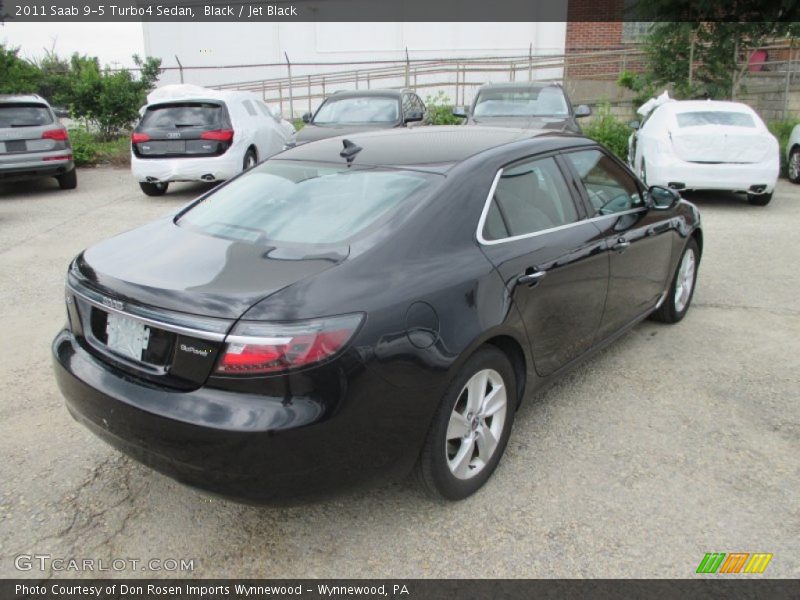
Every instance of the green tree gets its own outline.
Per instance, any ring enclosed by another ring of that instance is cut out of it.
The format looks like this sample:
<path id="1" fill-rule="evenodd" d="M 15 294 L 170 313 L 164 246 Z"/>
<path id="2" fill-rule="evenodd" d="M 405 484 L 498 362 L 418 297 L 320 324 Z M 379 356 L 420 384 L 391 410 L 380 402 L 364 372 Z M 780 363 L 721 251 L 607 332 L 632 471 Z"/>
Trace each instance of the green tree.
<path id="1" fill-rule="evenodd" d="M 671 87 L 678 98 L 687 98 L 707 95 L 716 99 L 730 98 L 739 92 L 751 54 L 773 38 L 794 37 L 800 33 L 800 23 L 788 20 L 781 3 L 769 5 L 762 0 L 742 0 L 725 4 L 715 0 L 640 0 L 634 10 L 644 19 L 655 21 L 643 43 L 648 71 L 642 74 L 623 73 L 618 83 L 644 96 L 666 86 Z"/>
<path id="2" fill-rule="evenodd" d="M 134 78 L 130 71 L 124 69 L 116 72 L 100 69 L 97 59 L 73 55 L 70 66 L 70 109 L 78 117 L 84 119 L 97 130 L 100 138 L 104 140 L 111 139 L 130 126 L 138 116 L 138 109 L 145 103 L 147 94 L 153 87 L 160 72 L 160 59 L 149 58 L 143 61 L 138 56 L 134 56 L 134 61 L 140 69 L 140 77 Z"/>
<path id="3" fill-rule="evenodd" d="M 41 73 L 35 65 L 19 56 L 19 48 L 6 47 L 5 44 L 0 43 L 0 93 L 8 94 L 21 93 L 37 93 Z"/>

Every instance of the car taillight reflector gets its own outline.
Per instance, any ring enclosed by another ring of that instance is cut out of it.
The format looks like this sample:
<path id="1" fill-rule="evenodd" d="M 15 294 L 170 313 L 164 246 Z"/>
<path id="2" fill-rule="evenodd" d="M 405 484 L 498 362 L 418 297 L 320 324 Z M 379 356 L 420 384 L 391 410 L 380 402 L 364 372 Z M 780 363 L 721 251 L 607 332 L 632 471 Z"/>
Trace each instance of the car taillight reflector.
<path id="1" fill-rule="evenodd" d="M 48 130 L 42 133 L 42 139 L 51 139 L 57 141 L 66 141 L 69 139 L 68 134 L 66 129 L 62 128 L 60 129 Z"/>
<path id="2" fill-rule="evenodd" d="M 234 134 L 234 131 L 231 129 L 223 129 L 219 130 L 215 130 L 203 132 L 200 137 L 201 139 L 228 142 L 232 142 Z"/>
<path id="3" fill-rule="evenodd" d="M 237 375 L 270 374 L 303 367 L 324 361 L 338 353 L 354 335 L 361 323 L 363 316 L 359 314 L 288 323 L 266 323 L 247 321 L 240 321 L 226 340 L 226 346 L 215 369 L 218 374 Z"/>
<path id="4" fill-rule="evenodd" d="M 42 160 L 45 161 L 53 161 L 70 160 L 74 159 L 72 154 L 68 154 L 66 155 L 55 156 L 43 157 Z"/>
<path id="5" fill-rule="evenodd" d="M 135 132 L 131 134 L 131 139 L 132 143 L 139 143 L 148 141 L 151 139 L 149 135 L 145 133 L 139 133 Z"/>

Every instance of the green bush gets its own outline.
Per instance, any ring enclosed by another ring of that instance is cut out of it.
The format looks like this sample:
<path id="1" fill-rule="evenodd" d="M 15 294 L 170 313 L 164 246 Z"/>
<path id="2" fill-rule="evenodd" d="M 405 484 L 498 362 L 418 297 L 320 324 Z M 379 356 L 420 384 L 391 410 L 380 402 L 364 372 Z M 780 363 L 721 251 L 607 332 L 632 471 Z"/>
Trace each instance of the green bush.
<path id="1" fill-rule="evenodd" d="M 800 124 L 800 119 L 791 119 L 780 121 L 772 121 L 767 124 L 769 131 L 778 138 L 781 167 L 781 174 L 785 176 L 786 172 L 786 151 L 790 135 L 795 125 Z"/>
<path id="2" fill-rule="evenodd" d="M 70 141 L 72 146 L 74 162 L 78 166 L 92 166 L 100 163 L 123 167 L 130 166 L 130 142 L 127 136 L 120 137 L 110 140 L 101 140 L 85 127 L 79 126 L 69 130 Z"/>
<path id="3" fill-rule="evenodd" d="M 425 102 L 427 111 L 426 119 L 426 123 L 433 125 L 454 125 L 461 124 L 463 119 L 452 114 L 453 105 L 448 97 L 443 91 L 439 91 L 435 96 L 428 95 Z"/>
<path id="4" fill-rule="evenodd" d="M 72 148 L 74 162 L 78 166 L 94 165 L 97 161 L 97 143 L 93 134 L 83 127 L 78 127 L 69 129 L 69 135 Z"/>
<path id="5" fill-rule="evenodd" d="M 632 132 L 629 126 L 618 119 L 612 114 L 610 104 L 606 102 L 600 105 L 597 111 L 595 118 L 582 127 L 584 134 L 588 137 L 602 144 L 623 160 L 627 160 L 628 148 L 628 140 Z"/>

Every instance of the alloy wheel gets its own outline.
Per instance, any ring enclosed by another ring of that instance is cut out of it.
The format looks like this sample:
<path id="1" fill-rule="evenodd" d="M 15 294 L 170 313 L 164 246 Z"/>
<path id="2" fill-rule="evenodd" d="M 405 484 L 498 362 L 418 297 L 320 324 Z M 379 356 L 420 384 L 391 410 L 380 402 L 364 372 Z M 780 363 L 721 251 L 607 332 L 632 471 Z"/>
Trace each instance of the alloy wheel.
<path id="1" fill-rule="evenodd" d="M 490 462 L 498 446 L 505 424 L 507 408 L 507 394 L 505 384 L 500 374 L 492 369 L 484 369 L 474 374 L 463 387 L 450 416 L 447 430 L 445 448 L 447 464 L 451 472 L 456 478 L 464 480 L 474 477 Z"/>
<path id="2" fill-rule="evenodd" d="M 795 151 L 791 153 L 788 166 L 788 174 L 790 179 L 794 181 L 800 179 L 800 152 Z"/>
<path id="3" fill-rule="evenodd" d="M 694 283 L 694 279 L 696 264 L 695 255 L 692 249 L 687 249 L 683 257 L 677 274 L 674 299 L 674 303 L 675 311 L 679 313 L 685 309 L 689 301 Z"/>

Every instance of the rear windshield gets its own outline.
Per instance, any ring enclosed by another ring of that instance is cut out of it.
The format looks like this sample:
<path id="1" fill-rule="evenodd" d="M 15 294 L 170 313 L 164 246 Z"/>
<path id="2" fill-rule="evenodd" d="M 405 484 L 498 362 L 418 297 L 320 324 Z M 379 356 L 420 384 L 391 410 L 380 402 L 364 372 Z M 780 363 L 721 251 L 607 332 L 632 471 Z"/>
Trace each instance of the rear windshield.
<path id="1" fill-rule="evenodd" d="M 318 244 L 336 245 L 348 242 L 354 237 L 379 227 L 401 208 L 407 210 L 423 196 L 426 189 L 440 176 L 419 172 L 371 167 L 348 167 L 344 165 L 281 160 L 266 162 L 212 193 L 179 218 L 179 225 L 219 237 L 255 243 Z"/>
<path id="2" fill-rule="evenodd" d="M 162 104 L 148 107 L 142 119 L 140 127 L 145 128 L 175 128 L 188 127 L 221 128 L 222 124 L 224 111 L 221 105 L 215 103 L 193 102 Z"/>
<path id="3" fill-rule="evenodd" d="M 12 104 L 0 104 L 0 128 L 9 127 L 43 126 L 53 123 L 53 118 L 50 110 L 44 105 L 32 103 L 16 103 Z"/>
<path id="4" fill-rule="evenodd" d="M 477 97 L 474 112 L 474 117 L 548 116 L 568 117 L 568 106 L 562 90 L 558 87 L 553 86 L 540 89 L 492 89 L 481 91 Z"/>
<path id="5" fill-rule="evenodd" d="M 678 113 L 676 116 L 679 127 L 689 127 L 707 125 L 720 125 L 746 127 L 756 128 L 755 122 L 751 115 L 742 112 L 722 111 L 697 111 L 693 112 Z"/>
<path id="6" fill-rule="evenodd" d="M 321 106 L 313 120 L 314 124 L 320 125 L 333 124 L 389 123 L 399 122 L 400 107 L 398 98 L 374 96 L 371 97 L 360 97 L 336 99 L 330 99 Z"/>

